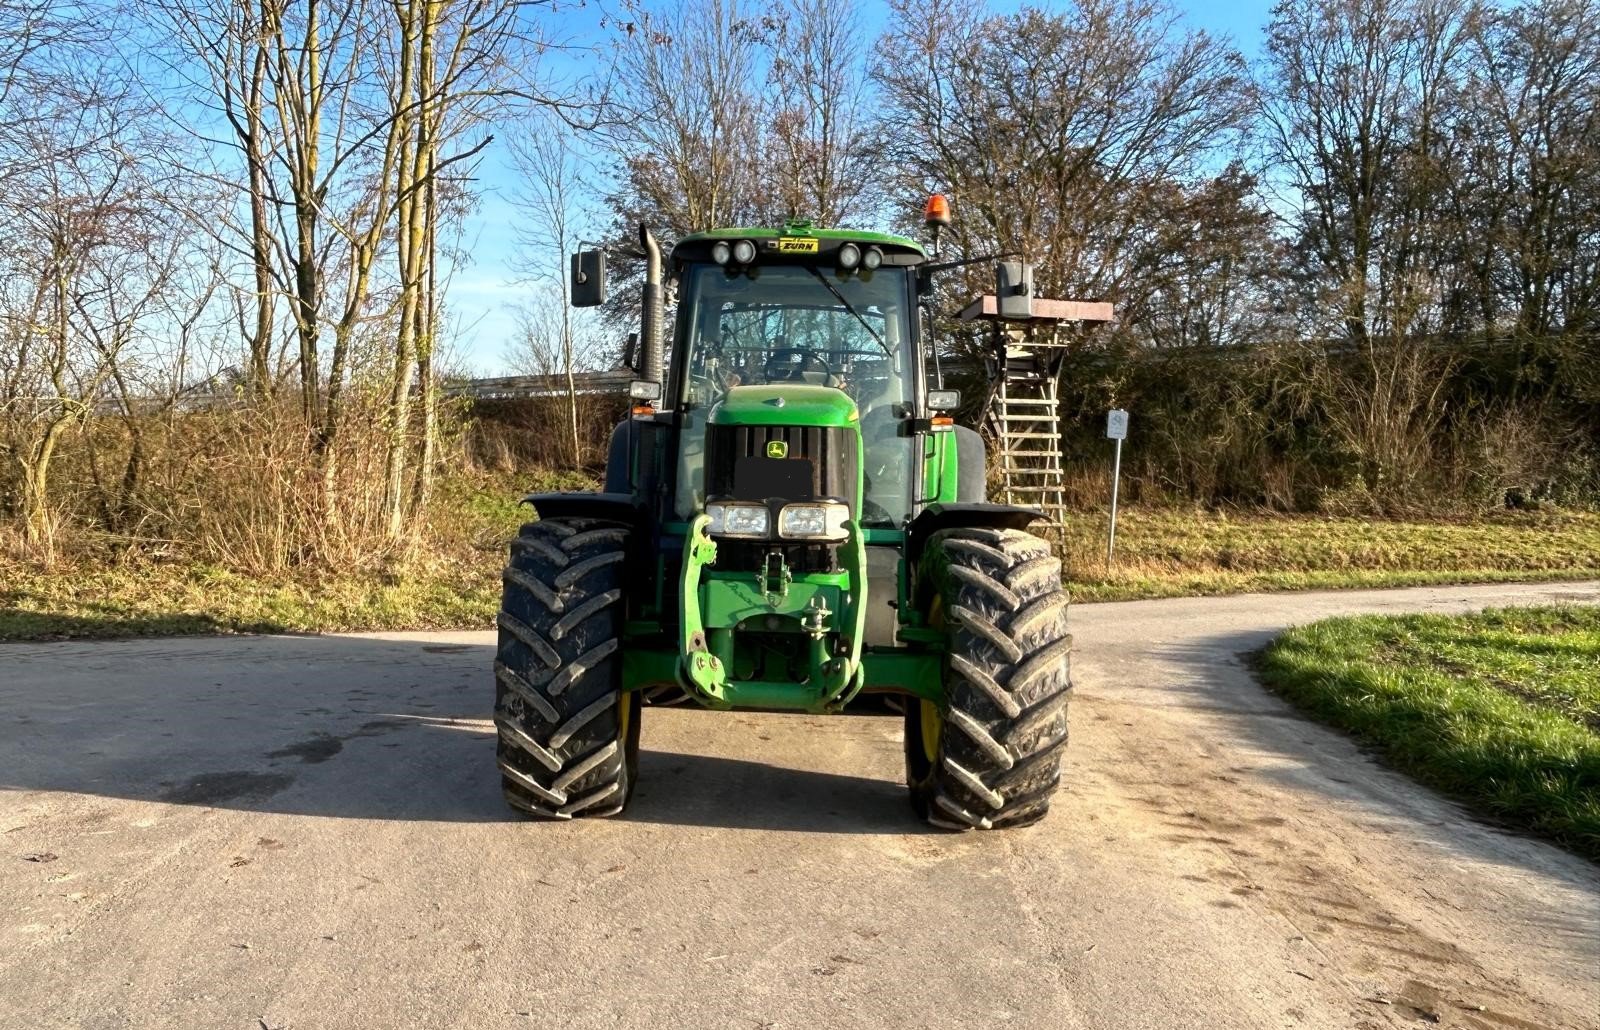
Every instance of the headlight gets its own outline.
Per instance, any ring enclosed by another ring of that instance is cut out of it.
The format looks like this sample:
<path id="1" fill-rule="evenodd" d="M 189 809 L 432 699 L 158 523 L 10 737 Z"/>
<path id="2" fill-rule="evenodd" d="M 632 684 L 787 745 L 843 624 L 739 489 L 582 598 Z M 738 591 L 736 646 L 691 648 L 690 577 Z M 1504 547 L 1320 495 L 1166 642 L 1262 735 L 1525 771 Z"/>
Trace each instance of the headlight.
<path id="1" fill-rule="evenodd" d="M 766 507 L 760 505 L 711 503 L 705 507 L 710 520 L 708 534 L 735 537 L 768 537 L 770 529 L 770 516 Z"/>
<path id="2" fill-rule="evenodd" d="M 874 270 L 881 266 L 883 259 L 883 252 L 877 247 L 869 247 L 864 254 L 862 258 L 863 267 L 869 270 Z"/>
<path id="3" fill-rule="evenodd" d="M 790 504 L 781 509 L 779 520 L 779 536 L 786 538 L 803 538 L 833 541 L 845 539 L 848 535 L 844 525 L 848 518 L 848 507 L 842 504 L 829 503 L 825 504 Z"/>
<path id="4" fill-rule="evenodd" d="M 853 243 L 845 243 L 839 249 L 837 255 L 837 264 L 841 269 L 850 270 L 855 268 L 861 263 L 861 249 Z"/>
<path id="5" fill-rule="evenodd" d="M 739 240 L 733 245 L 732 252 L 733 259 L 737 264 L 747 265 L 755 261 L 757 253 L 755 244 L 749 240 Z"/>
<path id="6" fill-rule="evenodd" d="M 713 260 L 720 265 L 726 265 L 730 261 L 732 254 L 732 250 L 730 244 L 725 241 L 718 241 L 712 245 L 711 253 Z"/>

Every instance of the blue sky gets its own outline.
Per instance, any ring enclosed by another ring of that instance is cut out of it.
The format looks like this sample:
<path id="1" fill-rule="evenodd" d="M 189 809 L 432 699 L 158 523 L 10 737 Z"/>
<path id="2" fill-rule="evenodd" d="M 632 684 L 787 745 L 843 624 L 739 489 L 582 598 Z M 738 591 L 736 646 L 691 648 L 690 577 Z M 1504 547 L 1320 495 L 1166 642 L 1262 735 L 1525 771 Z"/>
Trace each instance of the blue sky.
<path id="1" fill-rule="evenodd" d="M 499 375 L 508 372 L 504 355 L 516 329 L 515 306 L 530 288 L 518 282 L 512 266 L 516 252 L 515 225 L 520 215 L 510 200 L 516 189 L 516 177 L 507 165 L 504 146 L 499 141 L 489 150 L 478 172 L 484 186 L 483 201 L 464 227 L 462 244 L 471 259 L 456 269 L 448 298 L 457 331 L 453 357 L 458 365 L 478 375 Z M 1247 57 L 1255 57 L 1272 5 L 1268 0 L 1240 0 L 1219 4 L 1179 0 L 1178 6 L 1189 24 L 1218 36 L 1230 37 Z M 583 38 L 596 30 L 598 18 L 596 7 L 566 7 L 554 32 L 568 39 Z M 877 0 L 866 0 L 868 26 L 880 26 L 887 13 L 887 4 Z M 558 60 L 553 69 L 558 74 L 582 74 L 580 61 Z M 991 5 L 997 9 L 1019 8 L 1020 3 L 1001 2 Z M 1053 6 L 1046 0 L 1038 6 Z"/>

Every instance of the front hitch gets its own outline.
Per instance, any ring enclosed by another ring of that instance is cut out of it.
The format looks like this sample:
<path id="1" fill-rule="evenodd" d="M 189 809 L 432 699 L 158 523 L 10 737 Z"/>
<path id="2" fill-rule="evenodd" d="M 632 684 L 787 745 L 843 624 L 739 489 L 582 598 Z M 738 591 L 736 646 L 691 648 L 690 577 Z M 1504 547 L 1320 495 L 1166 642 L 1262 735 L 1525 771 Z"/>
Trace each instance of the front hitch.
<path id="1" fill-rule="evenodd" d="M 705 570 L 716 562 L 717 544 L 708 534 L 709 517 L 702 513 L 691 522 L 685 542 L 680 591 L 680 645 L 679 678 L 682 686 L 710 708 L 749 707 L 791 709 L 819 712 L 836 711 L 849 702 L 864 685 L 861 652 L 866 613 L 865 551 L 861 532 L 854 520 L 846 523 L 848 536 L 840 551 L 846 586 L 808 582 L 806 576 L 795 577 L 777 553 L 770 554 L 759 571 L 748 576 L 705 578 Z M 752 619 L 782 619 L 808 638 L 806 650 L 807 679 L 799 682 L 733 678 L 731 671 L 740 624 Z"/>

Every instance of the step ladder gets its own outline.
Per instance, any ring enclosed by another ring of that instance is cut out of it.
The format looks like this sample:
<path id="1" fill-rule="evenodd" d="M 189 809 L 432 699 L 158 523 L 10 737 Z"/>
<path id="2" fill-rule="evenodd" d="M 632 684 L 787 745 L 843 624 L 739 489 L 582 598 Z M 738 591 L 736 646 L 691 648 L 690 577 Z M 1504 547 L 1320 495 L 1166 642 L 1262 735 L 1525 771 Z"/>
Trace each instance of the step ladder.
<path id="1" fill-rule="evenodd" d="M 994 450 L 995 464 L 1001 475 L 1000 499 L 1007 503 L 1040 509 L 1053 527 L 1063 526 L 1065 515 L 1065 486 L 1057 388 L 1061 352 L 1051 353 L 1009 345 L 1002 355 L 993 355 L 991 377 L 993 385 L 987 419 Z"/>
<path id="2" fill-rule="evenodd" d="M 1040 510 L 1059 534 L 1064 528 L 1066 515 L 1063 453 L 1058 392 L 1058 384 L 1068 346 L 1083 334 L 1062 329 L 1109 323 L 1115 315 L 1111 303 L 1052 299 L 1032 295 L 1032 271 L 1028 266 L 1002 262 L 996 269 L 996 294 L 981 295 L 956 315 L 961 322 L 983 327 L 979 341 L 989 392 L 984 408 L 991 464 L 1001 475 L 998 501 Z"/>

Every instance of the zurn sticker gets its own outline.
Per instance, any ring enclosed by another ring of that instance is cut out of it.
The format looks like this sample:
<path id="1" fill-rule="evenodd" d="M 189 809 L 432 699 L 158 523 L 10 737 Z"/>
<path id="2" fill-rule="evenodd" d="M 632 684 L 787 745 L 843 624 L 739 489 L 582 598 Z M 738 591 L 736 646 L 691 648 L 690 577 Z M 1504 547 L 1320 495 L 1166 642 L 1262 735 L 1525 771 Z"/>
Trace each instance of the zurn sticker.
<path id="1" fill-rule="evenodd" d="M 780 253 L 817 253 L 819 248 L 819 239 L 811 237 L 783 237 L 778 240 L 778 249 Z"/>

